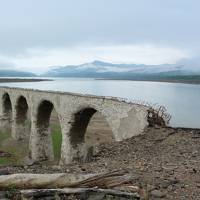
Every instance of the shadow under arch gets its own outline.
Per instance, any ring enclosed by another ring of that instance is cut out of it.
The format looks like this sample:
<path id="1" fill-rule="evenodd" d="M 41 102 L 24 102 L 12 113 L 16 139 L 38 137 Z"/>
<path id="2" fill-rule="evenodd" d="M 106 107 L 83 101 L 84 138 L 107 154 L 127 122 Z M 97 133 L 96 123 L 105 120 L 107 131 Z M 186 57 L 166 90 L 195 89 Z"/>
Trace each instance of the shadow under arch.
<path id="1" fill-rule="evenodd" d="M 43 100 L 39 105 L 37 111 L 37 126 L 40 131 L 43 131 L 44 129 L 48 129 L 49 125 L 49 121 L 50 119 L 51 113 L 54 107 L 52 102 L 51 104 L 51 102 L 47 100 Z"/>
<path id="2" fill-rule="evenodd" d="M 94 147 L 98 146 L 99 144 L 104 143 L 112 142 L 114 139 L 113 133 L 105 116 L 104 116 L 96 109 L 92 107 L 85 107 L 76 112 L 73 116 L 73 118 L 71 126 L 69 133 L 70 141 L 72 147 L 76 153 L 77 154 L 73 156 L 73 160 L 84 161 L 89 161 L 94 153 Z"/>
<path id="3" fill-rule="evenodd" d="M 28 113 L 28 104 L 26 98 L 24 96 L 20 96 L 17 100 L 15 108 L 16 110 L 16 118 L 17 116 L 16 121 L 18 123 L 22 123 L 26 121 L 28 116 L 27 117 Z"/>
<path id="4" fill-rule="evenodd" d="M 15 124 L 14 124 L 12 133 L 14 138 L 17 139 L 25 139 L 29 137 L 30 133 L 30 122 L 29 111 L 29 107 L 26 98 L 22 95 L 20 96 L 19 96 L 16 102 L 15 109 L 16 113 L 15 114 Z"/>
<path id="5" fill-rule="evenodd" d="M 37 110 L 36 123 L 37 134 L 36 134 L 40 141 L 40 145 L 38 147 L 40 150 L 40 160 L 45 160 L 54 161 L 52 160 L 59 162 L 60 158 L 61 144 L 62 138 L 61 129 L 57 130 L 56 131 L 56 133 L 52 132 L 53 129 L 55 131 L 50 125 L 51 125 L 51 122 L 52 114 L 54 119 L 57 118 L 56 122 L 59 127 L 60 127 L 60 121 L 59 121 L 57 112 L 55 110 L 53 103 L 47 100 L 43 100 L 39 105 Z M 57 144 L 60 143 L 59 145 Z"/>
<path id="6" fill-rule="evenodd" d="M 12 118 L 12 105 L 9 94 L 8 93 L 4 93 L 2 97 L 2 118 L 3 116 L 2 121 L 2 127 L 4 130 L 9 132 L 9 133 L 11 132 Z"/>

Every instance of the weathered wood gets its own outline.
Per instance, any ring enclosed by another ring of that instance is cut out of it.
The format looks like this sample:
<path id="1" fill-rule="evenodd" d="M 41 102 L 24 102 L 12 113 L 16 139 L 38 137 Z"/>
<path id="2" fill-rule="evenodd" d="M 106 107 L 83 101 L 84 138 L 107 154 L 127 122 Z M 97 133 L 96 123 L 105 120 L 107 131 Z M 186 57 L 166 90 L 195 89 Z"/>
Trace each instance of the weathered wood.
<path id="1" fill-rule="evenodd" d="M 114 187 L 130 181 L 133 179 L 133 176 L 124 172 L 114 172 L 110 173 L 94 174 L 82 175 L 61 173 L 57 174 L 23 174 L 1 175 L 0 178 L 0 189 L 7 189 L 11 187 L 18 189 L 47 189 L 71 187 L 77 188 L 78 187 L 85 187 L 89 188 L 93 187 L 104 188 L 112 188 Z"/>
<path id="2" fill-rule="evenodd" d="M 27 188 L 25 189 L 32 188 L 30 189 L 39 188 L 60 188 L 69 187 L 72 185 L 77 184 L 82 181 L 87 179 L 93 175 L 82 175 L 68 174 L 60 173 L 58 174 L 18 174 L 4 175 L 0 176 L 0 189 L 6 189 L 12 187 L 18 189 L 22 189 Z"/>
<path id="3" fill-rule="evenodd" d="M 138 194 L 136 193 L 123 192 L 121 191 L 110 189 L 105 189 L 87 188 L 66 188 L 62 189 L 46 189 L 40 190 L 36 189 L 32 190 L 23 190 L 19 191 L 19 198 L 22 199 L 41 199 L 47 197 L 64 196 L 66 197 L 72 195 L 79 198 L 87 200 L 88 199 L 93 199 L 94 197 L 98 197 L 99 200 L 104 199 L 110 199 L 111 196 L 115 197 L 115 200 L 117 196 L 120 199 L 126 199 L 139 200 L 140 198 Z"/>

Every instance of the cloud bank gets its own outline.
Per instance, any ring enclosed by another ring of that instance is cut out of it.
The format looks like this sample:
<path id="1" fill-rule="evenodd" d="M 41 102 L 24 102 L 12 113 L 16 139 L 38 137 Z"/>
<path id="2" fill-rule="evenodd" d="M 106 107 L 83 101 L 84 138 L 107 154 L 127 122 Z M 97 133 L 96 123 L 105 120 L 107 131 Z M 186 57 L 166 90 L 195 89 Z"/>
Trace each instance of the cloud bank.
<path id="1" fill-rule="evenodd" d="M 195 56 L 200 57 L 200 28 L 199 24 L 200 14 L 199 10 L 200 4 L 200 0 L 170 0 L 166 1 L 158 0 L 153 0 L 149 1 L 143 0 L 138 1 L 136 0 L 83 0 L 60 0 L 56 1 L 52 0 L 20 0 L 16 1 L 8 0 L 0 0 L 0 23 L 1 27 L 0 32 L 0 67 L 22 69 L 36 72 L 45 71 L 51 66 L 57 65 L 78 64 L 92 61 L 96 59 L 113 62 L 154 64 L 173 63 L 181 59 Z"/>
<path id="2" fill-rule="evenodd" d="M 27 70 L 29 71 L 42 73 L 49 69 L 50 67 L 70 65 L 71 64 L 79 64 L 87 62 L 91 62 L 95 60 L 99 60 L 116 63 L 124 63 L 147 64 L 156 65 L 166 63 L 176 63 L 178 60 L 189 57 L 189 52 L 174 48 L 166 47 L 161 47 L 150 45 L 121 45 L 117 46 L 90 46 L 67 48 L 60 48 L 50 49 L 40 48 L 30 49 L 26 51 L 23 55 L 5 57 L 2 59 L 6 61 L 12 60 L 13 64 L 9 67 L 15 66 L 15 69 Z M 8 63 L 4 66 L 0 62 L 0 66 L 4 67 L 4 68 L 8 66 Z"/>

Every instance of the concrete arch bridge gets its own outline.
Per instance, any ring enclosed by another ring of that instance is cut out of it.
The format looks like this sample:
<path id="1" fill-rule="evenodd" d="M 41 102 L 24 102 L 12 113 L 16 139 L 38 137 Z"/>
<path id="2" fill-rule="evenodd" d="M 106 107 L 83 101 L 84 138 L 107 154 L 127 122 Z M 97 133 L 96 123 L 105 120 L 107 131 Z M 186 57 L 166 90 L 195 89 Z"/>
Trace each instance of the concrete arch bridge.
<path id="1" fill-rule="evenodd" d="M 142 133 L 144 129 L 148 124 L 147 116 L 149 107 L 123 101 L 116 98 L 103 97 L 62 92 L 44 91 L 29 89 L 12 88 L 6 87 L 0 87 L 0 122 L 1 128 L 9 128 L 10 126 L 12 137 L 17 140 L 20 140 L 28 137 L 29 145 L 29 157 L 35 161 L 48 160 L 53 160 L 52 145 L 50 134 L 49 121 L 53 109 L 55 109 L 59 119 L 62 135 L 61 153 L 60 160 L 60 164 L 68 164 L 76 160 L 85 161 L 93 148 L 85 142 L 85 133 L 89 122 L 91 118 L 98 110 L 106 120 L 112 132 L 113 139 L 116 141 L 120 141 Z M 30 123 L 30 129 L 27 128 L 28 113 L 29 113 Z"/>

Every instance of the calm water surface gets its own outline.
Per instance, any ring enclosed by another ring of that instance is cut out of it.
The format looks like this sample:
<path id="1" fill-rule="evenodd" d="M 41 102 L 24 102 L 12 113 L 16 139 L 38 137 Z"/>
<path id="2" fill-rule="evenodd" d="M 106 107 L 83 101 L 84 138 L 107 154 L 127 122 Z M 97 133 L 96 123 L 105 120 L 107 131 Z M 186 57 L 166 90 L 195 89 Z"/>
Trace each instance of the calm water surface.
<path id="1" fill-rule="evenodd" d="M 56 79 L 53 81 L 36 82 L 24 83 L 0 83 L 0 86 L 20 87 L 25 88 L 31 88 L 43 90 L 63 91 L 97 95 L 110 96 L 125 98 L 130 100 L 143 101 L 148 102 L 152 104 L 157 104 L 164 105 L 172 116 L 170 124 L 171 126 L 200 128 L 200 85 L 181 84 L 175 83 L 169 83 L 147 82 L 126 81 L 106 80 L 64 78 L 65 79 Z"/>

